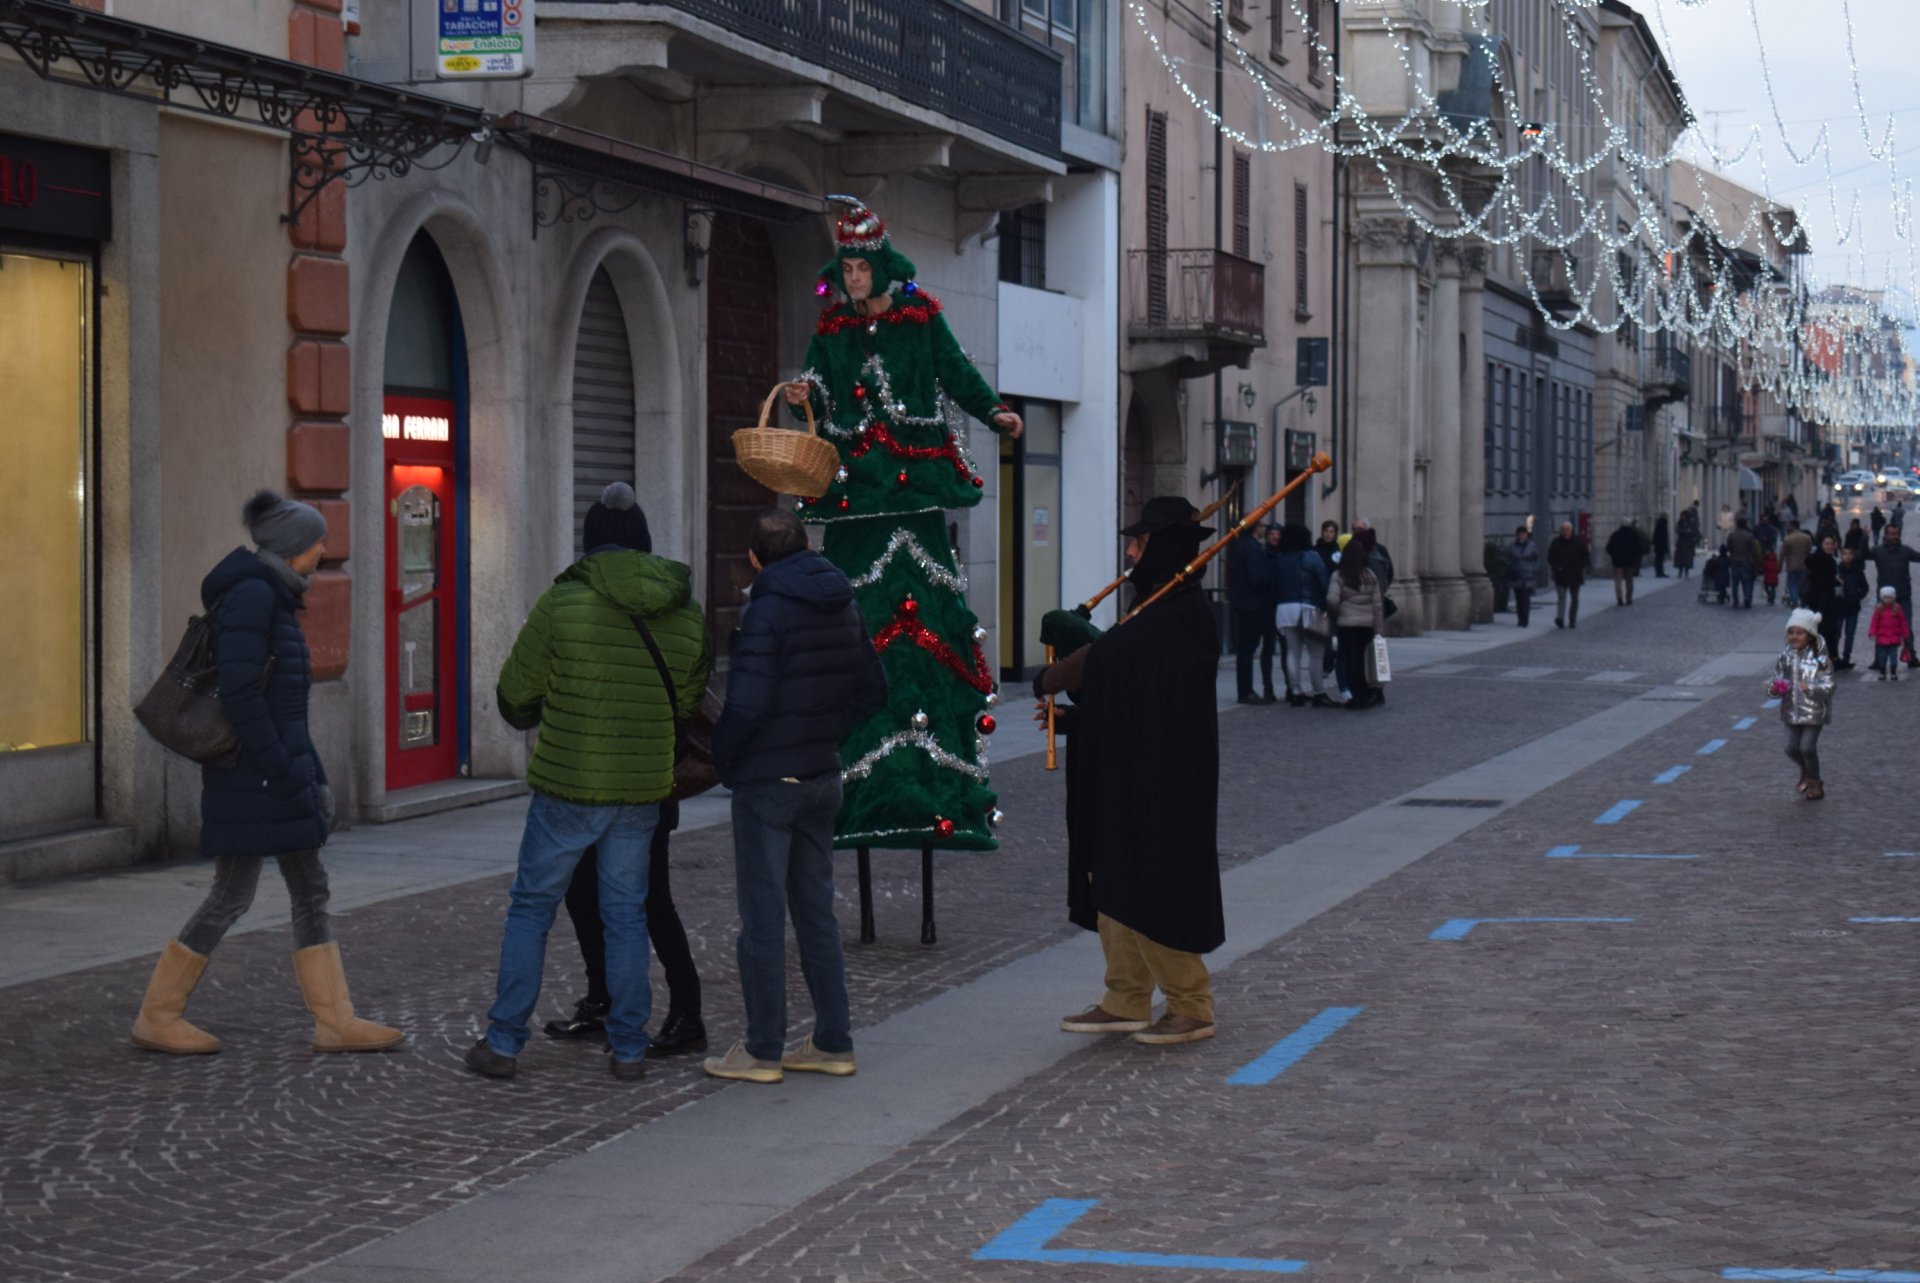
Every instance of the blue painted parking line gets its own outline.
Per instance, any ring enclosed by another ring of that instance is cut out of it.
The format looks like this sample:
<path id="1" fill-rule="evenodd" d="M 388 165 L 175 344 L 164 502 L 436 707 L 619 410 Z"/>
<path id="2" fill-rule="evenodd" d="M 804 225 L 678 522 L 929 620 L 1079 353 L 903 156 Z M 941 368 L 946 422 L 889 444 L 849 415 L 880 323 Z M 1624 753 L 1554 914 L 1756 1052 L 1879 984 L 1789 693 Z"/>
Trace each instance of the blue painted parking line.
<path id="1" fill-rule="evenodd" d="M 1669 768 L 1653 778 L 1652 782 L 1656 784 L 1670 784 L 1675 782 L 1683 775 L 1693 768 L 1689 765 L 1678 765 Z"/>
<path id="2" fill-rule="evenodd" d="M 1563 845 L 1554 847 L 1547 852 L 1545 858 L 1554 859 L 1605 859 L 1628 860 L 1691 860 L 1701 858 L 1694 854 L 1620 853 L 1607 853 L 1585 852 L 1577 845 Z"/>
<path id="3" fill-rule="evenodd" d="M 1753 717 L 1746 717 L 1741 719 L 1734 724 L 1732 729 L 1736 731 L 1743 731 L 1751 728 L 1757 723 L 1757 719 Z"/>
<path id="4" fill-rule="evenodd" d="M 1708 742 L 1696 751 L 1697 755 L 1710 755 L 1716 753 L 1728 743 L 1728 740 L 1716 738 Z"/>
<path id="5" fill-rule="evenodd" d="M 1440 941 L 1453 941 L 1464 940 L 1478 925 L 1487 924 L 1568 923 L 1633 923 L 1635 918 L 1596 917 L 1514 917 L 1481 919 L 1463 918 L 1450 920 L 1431 933 L 1428 939 Z"/>
<path id="6" fill-rule="evenodd" d="M 1848 922 L 1854 924 L 1907 924 L 1920 923 L 1920 917 L 1882 916 L 1849 917 Z"/>
<path id="7" fill-rule="evenodd" d="M 1303 1272 L 1308 1262 L 1296 1260 L 1063 1249 L 1048 1248 L 1046 1244 L 1099 1204 L 1097 1200 L 1049 1199 L 971 1256 L 973 1260 L 1030 1262 L 1060 1264 L 1094 1264 L 1161 1269 L 1213 1270 L 1289 1274 Z"/>
<path id="8" fill-rule="evenodd" d="M 1779 708 L 1781 701 L 1777 698 L 1773 698 L 1764 702 L 1761 706 L 1763 710 L 1769 710 Z"/>
<path id="9" fill-rule="evenodd" d="M 1260 1056 L 1227 1078 L 1226 1082 L 1231 1085 L 1264 1085 L 1269 1084 L 1363 1011 L 1362 1007 L 1332 1007 L 1321 1012 Z"/>
<path id="10" fill-rule="evenodd" d="M 1883 853 L 1884 858 L 1913 858 L 1920 857 L 1920 851 L 1889 851 Z"/>
<path id="11" fill-rule="evenodd" d="M 1888 1271 L 1861 1269 L 1832 1271 L 1797 1269 L 1725 1269 L 1720 1276 L 1726 1280 L 1848 1281 L 1852 1283 L 1920 1283 L 1920 1273 L 1905 1271 Z"/>
<path id="12" fill-rule="evenodd" d="M 1610 807 L 1592 822 L 1597 825 L 1610 825 L 1618 823 L 1642 804 L 1641 800 L 1623 800 Z"/>

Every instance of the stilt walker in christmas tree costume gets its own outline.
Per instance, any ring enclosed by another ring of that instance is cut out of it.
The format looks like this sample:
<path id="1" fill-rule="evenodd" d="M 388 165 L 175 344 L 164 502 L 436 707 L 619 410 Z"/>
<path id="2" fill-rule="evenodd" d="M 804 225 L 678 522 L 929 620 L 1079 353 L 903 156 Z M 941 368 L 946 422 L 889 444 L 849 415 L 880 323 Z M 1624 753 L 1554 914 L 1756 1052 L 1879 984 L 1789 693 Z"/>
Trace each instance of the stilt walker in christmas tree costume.
<path id="1" fill-rule="evenodd" d="M 808 402 L 841 456 L 841 467 L 829 492 L 799 509 L 804 520 L 826 524 L 822 553 L 848 575 L 889 679 L 889 706 L 851 733 L 841 749 L 846 785 L 835 846 L 992 850 L 998 813 L 988 781 L 985 745 L 994 728 L 995 682 L 982 646 L 985 636 L 965 598 L 966 583 L 948 542 L 946 512 L 979 504 L 983 482 L 964 446 L 964 428 L 951 404 L 1017 439 L 1024 427 L 964 354 L 941 314 L 941 303 L 914 284 L 915 266 L 893 248 L 880 218 L 857 204 L 835 224 L 837 255 L 821 272 L 820 294 L 832 299 L 819 319 L 800 378 L 786 389 L 790 406 Z"/>

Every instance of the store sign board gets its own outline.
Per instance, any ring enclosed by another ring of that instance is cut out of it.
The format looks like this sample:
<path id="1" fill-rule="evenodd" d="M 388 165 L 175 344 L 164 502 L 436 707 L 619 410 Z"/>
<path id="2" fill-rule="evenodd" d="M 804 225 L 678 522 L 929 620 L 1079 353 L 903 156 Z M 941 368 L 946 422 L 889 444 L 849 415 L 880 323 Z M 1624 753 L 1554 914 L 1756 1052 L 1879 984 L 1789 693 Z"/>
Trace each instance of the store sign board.
<path id="1" fill-rule="evenodd" d="M 519 78 L 530 75 L 534 68 L 535 0 L 438 0 L 436 68 L 440 80 Z"/>
<path id="2" fill-rule="evenodd" d="M 7 134 L 0 134 L 0 232 L 36 233 L 103 242 L 111 238 L 110 166 L 107 152 Z"/>

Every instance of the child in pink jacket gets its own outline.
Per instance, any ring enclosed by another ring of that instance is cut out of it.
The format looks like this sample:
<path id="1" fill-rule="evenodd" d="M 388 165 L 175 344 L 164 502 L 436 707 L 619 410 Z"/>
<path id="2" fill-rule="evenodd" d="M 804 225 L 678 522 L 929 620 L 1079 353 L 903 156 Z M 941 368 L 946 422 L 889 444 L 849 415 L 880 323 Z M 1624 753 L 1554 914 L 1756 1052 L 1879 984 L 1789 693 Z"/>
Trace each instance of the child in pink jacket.
<path id="1" fill-rule="evenodd" d="M 1896 590 L 1890 586 L 1880 588 L 1879 601 L 1870 619 L 1868 632 L 1875 645 L 1874 670 L 1879 673 L 1879 680 L 1898 679 L 1901 647 L 1910 637 L 1910 631 L 1904 614 L 1898 604 Z"/>

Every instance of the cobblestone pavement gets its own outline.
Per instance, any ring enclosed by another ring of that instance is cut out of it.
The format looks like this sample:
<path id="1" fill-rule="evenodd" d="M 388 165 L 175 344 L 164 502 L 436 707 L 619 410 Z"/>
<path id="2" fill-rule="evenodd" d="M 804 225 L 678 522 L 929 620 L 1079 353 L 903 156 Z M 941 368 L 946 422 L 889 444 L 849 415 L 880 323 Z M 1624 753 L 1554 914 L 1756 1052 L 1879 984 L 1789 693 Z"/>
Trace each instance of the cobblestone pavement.
<path id="1" fill-rule="evenodd" d="M 1223 1037 L 1199 1049 L 1151 1057 L 1132 1047 L 1096 1046 L 702 1263 L 686 1277 L 743 1279 L 1113 1278 L 1108 1267 L 969 1263 L 968 1256 L 1047 1197 L 1100 1198 L 1062 1246 L 1311 1259 L 1316 1277 L 1693 1278 L 1709 1266 L 1801 1263 L 1729 1257 L 1734 1248 L 1850 1251 L 1844 1259 L 1911 1260 L 1916 1186 L 1896 1156 L 1909 1152 L 1912 1039 L 1901 1025 L 1915 926 L 1846 926 L 1845 916 L 1920 914 L 1920 866 L 1866 850 L 1896 847 L 1900 762 L 1880 759 L 1914 686 L 1848 692 L 1832 743 L 1834 798 L 1812 807 L 1786 796 L 1774 722 L 1726 732 L 1740 710 L 1762 717 L 1750 680 L 1633 749 L 1513 811 L 1241 963 L 1222 977 Z M 458 1067 L 490 995 L 504 877 L 357 908 L 338 921 L 358 1005 L 413 1035 L 396 1056 L 311 1057 L 282 930 L 235 937 L 220 950 L 192 1010 L 229 1048 L 219 1057 L 177 1061 L 133 1052 L 124 1037 L 148 964 L 114 964 L 1 990 L 14 1036 L 0 1046 L 6 1144 L 0 1152 L 0 1280 L 279 1279 L 629 1130 L 717 1088 L 688 1063 L 663 1068 L 638 1087 L 612 1084 L 592 1050 L 534 1043 L 514 1084 L 480 1083 Z M 1731 614 L 1673 592 L 1501 650 L 1505 670 L 1635 674 L 1633 683 L 1423 672 L 1394 685 L 1388 709 L 1365 716 L 1274 707 L 1223 717 L 1222 855 L 1241 861 L 1692 671 L 1752 633 L 1760 612 Z M 996 775 L 1009 820 L 1003 853 L 939 859 L 940 945 L 917 944 L 917 859 L 876 852 L 881 942 L 848 952 L 857 1029 L 1061 938 L 1059 784 L 1026 758 Z M 716 1042 L 738 1036 L 729 842 L 715 829 L 676 842 L 675 888 L 700 960 Z M 1323 1007 L 1361 1005 L 1367 1012 L 1270 1088 L 1224 1088 L 1224 1075 Z M 1636 916 L 1628 926 L 1485 927 L 1457 944 L 1424 939 L 1444 918 L 1549 915 Z M 1549 845 L 1685 844 L 1695 862 L 1544 860 Z M 576 960 L 564 925 L 550 950 L 548 1012 L 574 997 Z M 1620 797 L 1646 800 L 1621 824 L 1595 829 L 1589 819 Z M 1683 761 L 1696 767 L 1670 787 L 1645 783 L 1652 772 Z M 842 920 L 852 932 L 851 867 L 842 865 Z M 1712 756 L 1690 756 L 1711 731 L 1734 741 Z M 1909 1256 L 1879 1245 L 1900 1224 Z"/>
<path id="2" fill-rule="evenodd" d="M 744 1281 L 1229 1279 L 1239 1271 L 969 1259 L 1050 1198 L 1097 1201 L 1046 1249 L 1304 1261 L 1316 1280 L 1710 1280 L 1726 1269 L 1807 1270 L 1805 1278 L 1915 1277 L 1920 1265 L 1920 1175 L 1915 1174 L 1920 876 L 1906 741 L 1920 707 L 1920 685 L 1846 682 L 1824 752 L 1828 800 L 1800 801 L 1759 678 L 1705 694 L 1698 710 L 1244 959 L 1220 979 L 1221 1036 L 1174 1052 L 1101 1041 L 684 1272 L 679 1278 Z M 1269 1085 L 1228 1085 L 1229 1076 L 1319 1013 L 1339 1006 L 1362 1012 Z M 1429 938 L 1448 920 L 1508 917 L 1632 918 L 1630 923 L 1484 924 L 1457 942 Z M 1671 607 L 1645 627 L 1655 637 L 1695 620 Z M 1569 858 L 1584 854 L 1695 855 L 1690 861 Z M 1641 803 L 1613 824 L 1594 823 L 1625 800 Z M 1859 917 L 1912 917 L 1913 923 L 1855 923 Z"/>

